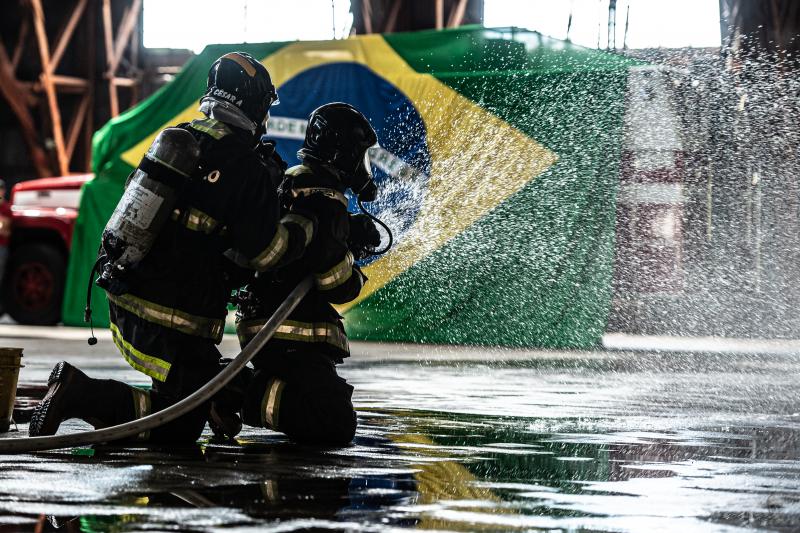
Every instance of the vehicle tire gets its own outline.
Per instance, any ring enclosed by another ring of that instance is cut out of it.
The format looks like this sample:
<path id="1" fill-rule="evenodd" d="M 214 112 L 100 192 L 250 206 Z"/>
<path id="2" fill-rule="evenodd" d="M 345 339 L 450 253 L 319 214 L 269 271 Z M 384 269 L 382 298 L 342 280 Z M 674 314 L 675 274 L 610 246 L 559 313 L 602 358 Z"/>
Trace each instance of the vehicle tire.
<path id="1" fill-rule="evenodd" d="M 4 285 L 4 297 L 5 309 L 15 321 L 21 324 L 36 325 L 50 325 L 58 323 L 61 318 L 61 309 L 66 273 L 66 259 L 62 252 L 54 246 L 42 243 L 22 245 L 12 251 L 8 262 Z"/>

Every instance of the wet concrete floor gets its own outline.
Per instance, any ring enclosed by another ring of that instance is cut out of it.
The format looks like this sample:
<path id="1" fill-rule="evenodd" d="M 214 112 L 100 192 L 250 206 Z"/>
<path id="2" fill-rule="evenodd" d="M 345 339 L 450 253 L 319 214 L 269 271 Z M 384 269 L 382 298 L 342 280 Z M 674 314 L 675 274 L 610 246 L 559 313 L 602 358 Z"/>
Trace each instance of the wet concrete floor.
<path id="1" fill-rule="evenodd" d="M 800 531 L 800 389 L 797 384 L 800 348 L 790 342 L 762 345 L 697 341 L 703 352 L 691 352 L 691 343 L 657 339 L 646 346 L 618 337 L 608 342 L 617 349 L 586 352 L 536 351 L 354 344 L 354 356 L 339 369 L 354 387 L 360 425 L 354 445 L 339 450 L 296 446 L 277 433 L 245 429 L 236 446 L 208 442 L 209 432 L 196 447 L 180 449 L 93 447 L 0 458 L 0 531 L 291 531 L 311 529 L 365 531 L 408 529 L 471 531 Z M 90 352 L 81 331 L 0 328 L 1 344 L 25 347 L 23 383 L 42 383 L 54 363 L 65 357 L 95 376 L 114 376 L 141 384 L 144 379 L 125 365 L 106 337 Z M 235 340 L 225 339 L 223 353 L 235 354 Z M 86 426 L 71 422 L 64 430 L 77 430 Z"/>

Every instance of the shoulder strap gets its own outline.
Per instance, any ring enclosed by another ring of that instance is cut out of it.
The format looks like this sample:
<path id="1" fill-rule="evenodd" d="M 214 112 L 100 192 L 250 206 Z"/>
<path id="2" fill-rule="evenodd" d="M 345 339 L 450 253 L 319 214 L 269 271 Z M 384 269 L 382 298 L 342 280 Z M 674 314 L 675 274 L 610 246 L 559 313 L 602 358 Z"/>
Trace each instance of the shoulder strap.
<path id="1" fill-rule="evenodd" d="M 219 140 L 233 132 L 223 123 L 217 120 L 210 118 L 206 118 L 204 119 L 196 119 L 189 123 L 188 127 L 200 132 L 204 133 L 216 140 Z"/>

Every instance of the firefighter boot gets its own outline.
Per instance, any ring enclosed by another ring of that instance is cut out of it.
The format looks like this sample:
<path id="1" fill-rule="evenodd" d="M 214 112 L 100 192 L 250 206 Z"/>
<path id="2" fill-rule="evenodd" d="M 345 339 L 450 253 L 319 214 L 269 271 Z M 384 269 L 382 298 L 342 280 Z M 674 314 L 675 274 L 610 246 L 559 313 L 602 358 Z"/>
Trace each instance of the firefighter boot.
<path id="1" fill-rule="evenodd" d="M 234 438 L 242 430 L 242 421 L 238 413 L 228 408 L 219 402 L 213 401 L 211 406 L 208 423 L 216 439 L 223 440 L 229 440 Z"/>
<path id="2" fill-rule="evenodd" d="M 59 427 L 61 422 L 70 418 L 77 416 L 76 410 L 84 401 L 82 397 L 86 394 L 86 390 L 90 379 L 83 372 L 63 360 L 54 367 L 48 379 L 48 391 L 43 399 L 35 409 L 29 424 L 29 436 L 42 436 L 55 434 Z"/>
<path id="3" fill-rule="evenodd" d="M 49 390 L 40 404 L 35 409 L 29 425 L 29 436 L 54 435 L 62 422 L 71 418 L 79 418 L 91 424 L 96 428 L 108 427 L 126 422 L 149 414 L 149 394 L 119 381 L 106 379 L 102 380 L 90 378 L 80 370 L 66 362 L 62 361 L 55 366 L 48 380 Z"/>

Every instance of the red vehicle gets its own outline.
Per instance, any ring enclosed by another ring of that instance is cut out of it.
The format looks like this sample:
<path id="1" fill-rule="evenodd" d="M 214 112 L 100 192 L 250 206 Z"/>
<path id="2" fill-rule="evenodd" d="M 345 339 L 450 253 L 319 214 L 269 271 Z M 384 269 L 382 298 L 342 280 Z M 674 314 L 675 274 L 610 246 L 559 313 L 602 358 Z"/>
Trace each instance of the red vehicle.
<path id="1" fill-rule="evenodd" d="M 48 325 L 58 323 L 61 318 L 61 310 L 68 256 L 79 203 L 82 185 L 91 178 L 91 174 L 63 177 L 47 178 L 21 182 L 13 187 L 10 200 L 11 208 L 11 230 L 8 261 L 3 282 L 3 308 L 13 319 L 22 324 Z"/>

